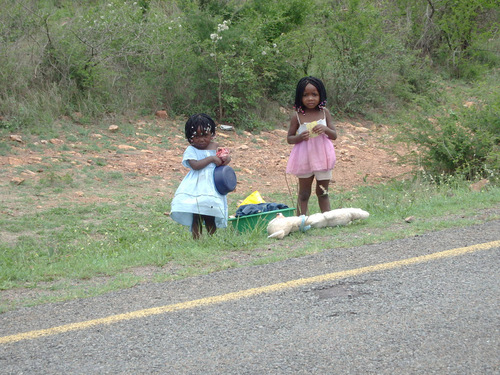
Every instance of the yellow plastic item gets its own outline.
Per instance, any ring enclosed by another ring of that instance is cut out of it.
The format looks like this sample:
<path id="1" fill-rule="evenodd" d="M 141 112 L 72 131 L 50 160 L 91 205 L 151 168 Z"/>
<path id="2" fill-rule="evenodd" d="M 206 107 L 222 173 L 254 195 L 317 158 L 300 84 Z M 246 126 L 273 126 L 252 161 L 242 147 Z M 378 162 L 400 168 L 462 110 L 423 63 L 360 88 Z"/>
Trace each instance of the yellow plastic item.
<path id="1" fill-rule="evenodd" d="M 243 200 L 237 207 L 238 207 L 242 205 L 253 204 L 265 203 L 264 199 L 263 199 L 258 191 L 255 191 L 252 193 Z"/>
<path id="2" fill-rule="evenodd" d="M 310 132 L 309 137 L 312 138 L 313 138 L 319 135 L 318 133 L 313 132 L 313 128 L 317 125 L 318 125 L 318 122 L 316 121 L 312 121 L 314 122 L 307 123 L 306 126 L 308 131 Z"/>

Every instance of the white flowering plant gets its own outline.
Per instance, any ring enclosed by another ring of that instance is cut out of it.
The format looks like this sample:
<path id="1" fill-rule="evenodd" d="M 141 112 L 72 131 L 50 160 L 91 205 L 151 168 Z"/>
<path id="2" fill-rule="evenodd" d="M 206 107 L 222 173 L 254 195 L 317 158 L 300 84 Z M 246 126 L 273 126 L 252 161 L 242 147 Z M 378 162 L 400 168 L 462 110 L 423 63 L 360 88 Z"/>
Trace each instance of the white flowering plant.
<path id="1" fill-rule="evenodd" d="M 208 80 L 216 85 L 217 113 L 219 119 L 223 118 L 227 121 L 240 122 L 250 118 L 249 112 L 255 111 L 263 92 L 275 76 L 275 71 L 285 70 L 277 42 L 271 43 L 263 40 L 261 35 L 250 29 L 247 24 L 232 25 L 231 21 L 223 20 L 210 35 L 209 47 L 207 48 L 208 56 L 213 63 L 215 77 Z M 245 127 L 253 127 L 248 122 Z"/>

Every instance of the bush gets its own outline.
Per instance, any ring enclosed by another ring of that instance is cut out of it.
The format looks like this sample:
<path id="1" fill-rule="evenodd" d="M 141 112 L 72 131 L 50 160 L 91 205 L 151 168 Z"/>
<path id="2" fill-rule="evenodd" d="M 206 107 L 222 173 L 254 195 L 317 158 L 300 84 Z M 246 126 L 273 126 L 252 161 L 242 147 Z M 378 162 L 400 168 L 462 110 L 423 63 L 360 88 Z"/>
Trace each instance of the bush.
<path id="1" fill-rule="evenodd" d="M 500 98 L 493 98 L 488 102 L 480 103 L 455 111 L 446 111 L 442 113 L 435 119 L 421 119 L 412 124 L 407 124 L 401 128 L 400 138 L 420 147 L 420 153 L 414 161 L 420 163 L 426 172 L 436 177 L 454 175 L 458 175 L 470 180 L 481 178 L 489 178 L 495 180 L 499 178 L 500 162 Z"/>

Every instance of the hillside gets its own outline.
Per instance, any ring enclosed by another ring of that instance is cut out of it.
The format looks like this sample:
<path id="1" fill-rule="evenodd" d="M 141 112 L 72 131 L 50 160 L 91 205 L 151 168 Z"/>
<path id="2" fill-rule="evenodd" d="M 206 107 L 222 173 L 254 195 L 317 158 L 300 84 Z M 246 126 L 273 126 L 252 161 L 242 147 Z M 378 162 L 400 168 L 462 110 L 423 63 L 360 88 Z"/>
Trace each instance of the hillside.
<path id="1" fill-rule="evenodd" d="M 138 120 L 132 124 L 135 134 L 126 136 L 119 125 L 117 131 L 112 133 L 107 129 L 91 130 L 86 141 L 73 139 L 72 135 L 62 131 L 59 137 L 47 140 L 18 134 L 9 138 L 11 149 L 8 155 L 0 156 L 2 200 L 11 204 L 14 210 L 22 209 L 22 203 L 26 188 L 51 184 L 61 187 L 52 194 L 35 195 L 36 206 L 40 208 L 56 206 L 62 201 L 75 200 L 83 203 L 112 200 L 116 189 L 127 189 L 127 185 L 133 184 L 129 192 L 139 198 L 157 194 L 170 198 L 186 172 L 181 165 L 182 154 L 187 145 L 183 135 L 183 122 L 165 119 Z M 334 173 L 332 191 L 347 190 L 359 185 L 380 183 L 395 178 L 403 178 L 412 168 L 408 165 L 400 165 L 394 151 L 404 152 L 405 147 L 391 143 L 392 138 L 386 126 L 365 122 L 361 123 L 341 121 L 337 123 L 339 138 L 334 142 L 337 153 L 337 163 Z M 235 196 L 245 195 L 257 189 L 263 196 L 272 193 L 288 193 L 290 189 L 295 195 L 296 179 L 290 175 L 285 176 L 286 163 L 291 146 L 286 143 L 286 123 L 283 128 L 254 134 L 247 132 L 225 131 L 218 129 L 217 139 L 219 143 L 230 148 L 232 153 L 232 165 L 237 174 L 238 184 Z M 94 182 L 90 183 L 86 179 L 90 174 L 91 169 Z"/>

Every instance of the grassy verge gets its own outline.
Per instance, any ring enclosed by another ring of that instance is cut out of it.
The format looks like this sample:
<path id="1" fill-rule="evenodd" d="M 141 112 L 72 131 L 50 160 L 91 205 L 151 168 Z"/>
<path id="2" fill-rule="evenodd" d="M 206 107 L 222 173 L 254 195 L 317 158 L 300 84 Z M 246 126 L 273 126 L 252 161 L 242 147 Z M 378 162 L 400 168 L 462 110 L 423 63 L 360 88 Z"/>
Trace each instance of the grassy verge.
<path id="1" fill-rule="evenodd" d="M 473 224 L 500 218 L 500 187 L 490 185 L 479 191 L 473 191 L 463 181 L 453 181 L 439 186 L 423 179 L 416 179 L 409 181 L 398 181 L 373 187 L 361 187 L 354 191 L 336 193 L 332 200 L 332 207 L 360 207 L 370 212 L 370 218 L 344 227 L 311 230 L 305 233 L 295 233 L 280 241 L 268 239 L 263 232 L 238 233 L 232 227 L 218 231 L 214 237 L 205 236 L 199 241 L 194 241 L 188 231 L 163 214 L 169 210 L 169 201 L 154 195 L 135 200 L 118 190 L 115 200 L 85 204 L 68 201 L 55 207 L 9 214 L 0 216 L 3 240 L 0 245 L 0 312 L 24 306 L 96 295 L 146 282 L 160 282 L 213 272 L 229 268 L 268 263 L 322 251 L 328 248 L 349 247 L 401 238 L 436 230 Z M 290 202 L 290 197 L 277 194 L 271 198 L 277 202 Z M 236 204 L 231 202 L 230 212 L 235 212 Z M 414 218 L 409 224 L 404 220 L 410 216 Z M 232 202 L 244 197 L 231 197 Z M 313 200 L 309 207 L 318 207 Z"/>
<path id="2" fill-rule="evenodd" d="M 160 282 L 213 272 L 234 267 L 262 264 L 319 252 L 327 248 L 349 247 L 407 237 L 431 231 L 470 225 L 500 218 L 500 185 L 490 184 L 480 191 L 470 190 L 470 184 L 458 178 L 448 178 L 437 184 L 424 176 L 377 186 L 363 186 L 353 191 L 342 191 L 332 194 L 332 207 L 359 207 L 370 212 L 370 218 L 346 227 L 311 230 L 305 233 L 295 233 L 280 241 L 268 239 L 263 232 L 238 233 L 232 228 L 217 231 L 215 236 L 193 241 L 189 232 L 164 215 L 170 208 L 169 194 L 165 193 L 164 183 L 155 177 L 143 178 L 131 171 L 124 172 L 100 168 L 108 163 L 96 151 L 113 150 L 120 155 L 115 142 L 133 140 L 138 152 L 146 150 L 149 144 L 159 144 L 167 151 L 172 149 L 170 139 L 180 134 L 175 123 L 171 128 L 163 129 L 147 126 L 139 131 L 128 123 L 120 124 L 121 132 L 127 138 L 111 142 L 95 133 L 100 131 L 92 127 L 64 123 L 38 130 L 44 138 L 51 139 L 64 132 L 68 143 L 61 145 L 48 143 L 43 148 L 48 151 L 43 158 L 30 160 L 27 168 L 24 163 L 18 167 L 17 174 L 40 175 L 39 179 L 16 186 L 0 186 L 0 312 L 24 306 L 96 295 L 146 282 Z M 488 79 L 475 85 L 456 84 L 438 92 L 439 101 L 421 97 L 418 110 L 408 110 L 406 115 L 397 115 L 402 123 L 423 116 L 432 116 L 438 106 L 446 106 L 457 110 L 468 100 L 479 102 L 493 93 L 498 84 L 498 74 L 494 73 Z M 18 157 L 13 142 L 0 142 L 0 156 Z M 272 194 L 266 200 L 290 205 L 294 200 L 289 195 Z M 237 201 L 245 196 L 230 194 L 230 213 L 235 211 Z M 74 195 L 79 187 L 92 193 L 77 200 Z M 30 150 L 37 151 L 38 143 L 26 142 Z M 179 182 L 182 177 L 182 172 L 169 171 Z M 318 206 L 314 199 L 309 203 L 312 211 Z M 498 181 L 498 171 L 494 171 L 492 181 Z M 103 125 L 100 133 L 106 134 Z M 413 217 L 410 223 L 404 220 Z"/>

